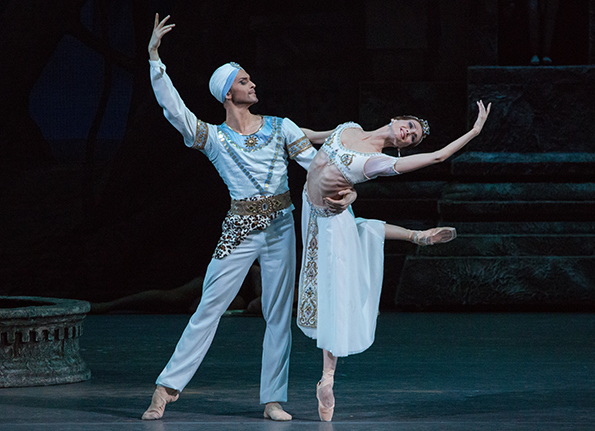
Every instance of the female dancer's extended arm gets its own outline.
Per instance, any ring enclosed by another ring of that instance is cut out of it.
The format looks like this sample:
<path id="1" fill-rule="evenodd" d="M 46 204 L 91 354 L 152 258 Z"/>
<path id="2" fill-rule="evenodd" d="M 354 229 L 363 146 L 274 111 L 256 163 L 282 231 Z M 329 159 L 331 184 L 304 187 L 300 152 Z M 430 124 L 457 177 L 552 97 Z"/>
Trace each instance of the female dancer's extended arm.
<path id="1" fill-rule="evenodd" d="M 481 100 L 477 102 L 479 110 L 477 119 L 472 129 L 462 136 L 441 149 L 431 153 L 424 153 L 407 156 L 399 158 L 395 165 L 395 171 L 402 173 L 410 172 L 437 163 L 443 162 L 463 147 L 481 132 L 491 108 L 491 102 L 486 108 Z"/>

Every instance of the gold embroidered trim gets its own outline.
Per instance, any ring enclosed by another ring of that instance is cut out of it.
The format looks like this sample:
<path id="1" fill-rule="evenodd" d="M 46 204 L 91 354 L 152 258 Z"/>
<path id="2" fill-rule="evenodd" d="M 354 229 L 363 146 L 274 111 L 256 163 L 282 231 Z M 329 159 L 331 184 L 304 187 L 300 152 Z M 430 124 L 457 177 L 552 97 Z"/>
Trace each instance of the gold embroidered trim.
<path id="1" fill-rule="evenodd" d="M 261 128 L 253 134 L 247 136 L 240 134 L 228 126 L 225 122 L 218 127 L 219 139 L 223 141 L 224 140 L 231 146 L 239 149 L 243 152 L 253 152 L 262 149 L 270 144 L 280 130 L 281 121 L 276 117 L 263 116 L 263 122 Z M 261 140 L 266 137 L 266 135 L 259 139 L 256 135 L 262 131 L 268 123 L 270 118 L 272 130 L 272 132 L 265 141 Z M 230 134 L 236 135 L 240 138 L 233 138 Z M 244 146 L 240 145 L 240 144 L 244 138 Z M 252 137 L 257 139 L 255 140 L 249 139 Z"/>
<path id="2" fill-rule="evenodd" d="M 341 163 L 342 162 L 348 168 L 353 161 L 354 157 L 354 155 L 350 154 L 344 154 L 340 156 Z"/>
<path id="3" fill-rule="evenodd" d="M 284 209 L 290 206 L 292 203 L 289 190 L 283 194 L 258 198 L 253 200 L 232 200 L 231 204 L 230 213 L 236 215 L 258 215 L 267 216 L 273 213 Z"/>
<path id="4" fill-rule="evenodd" d="M 196 135 L 194 143 L 191 148 L 200 150 L 204 149 L 208 139 L 208 127 L 206 123 L 201 120 L 197 119 Z"/>
<path id="5" fill-rule="evenodd" d="M 311 328 L 317 328 L 317 289 L 318 267 L 318 235 L 317 214 L 312 205 L 309 218 L 306 245 L 305 264 L 304 269 L 301 275 L 300 292 L 297 321 L 299 326 Z"/>
<path id="6" fill-rule="evenodd" d="M 312 147 L 312 145 L 308 138 L 305 136 L 287 145 L 287 150 L 290 158 L 294 158 L 302 152 L 307 149 Z"/>

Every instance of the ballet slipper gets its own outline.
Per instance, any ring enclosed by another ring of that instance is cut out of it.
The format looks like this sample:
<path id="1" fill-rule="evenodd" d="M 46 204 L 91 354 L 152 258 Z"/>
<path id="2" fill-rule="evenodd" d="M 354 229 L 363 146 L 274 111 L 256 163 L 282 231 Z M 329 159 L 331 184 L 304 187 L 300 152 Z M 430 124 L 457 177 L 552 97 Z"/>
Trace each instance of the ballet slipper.
<path id="1" fill-rule="evenodd" d="M 317 384 L 316 394 L 318 401 L 318 408 L 319 416 L 321 421 L 328 422 L 332 420 L 335 405 L 333 401 L 333 406 L 326 406 L 322 403 L 320 393 L 322 389 L 326 386 L 330 385 L 332 390 L 334 383 L 334 370 L 324 370 L 322 378 Z"/>
<path id="2" fill-rule="evenodd" d="M 456 229 L 451 227 L 440 227 L 422 231 L 414 231 L 413 238 L 410 240 L 415 244 L 423 246 L 449 242 L 450 241 L 456 238 Z"/>
<path id="3" fill-rule="evenodd" d="M 291 421 L 292 417 L 289 413 L 285 412 L 281 406 L 278 402 L 272 402 L 265 405 L 264 416 L 265 419 L 270 419 L 274 421 Z"/>
<path id="4" fill-rule="evenodd" d="M 179 391 L 169 388 L 158 385 L 155 390 L 153 394 L 151 404 L 142 416 L 142 420 L 154 420 L 159 419 L 163 416 L 166 404 L 171 402 L 175 402 L 179 397 Z"/>

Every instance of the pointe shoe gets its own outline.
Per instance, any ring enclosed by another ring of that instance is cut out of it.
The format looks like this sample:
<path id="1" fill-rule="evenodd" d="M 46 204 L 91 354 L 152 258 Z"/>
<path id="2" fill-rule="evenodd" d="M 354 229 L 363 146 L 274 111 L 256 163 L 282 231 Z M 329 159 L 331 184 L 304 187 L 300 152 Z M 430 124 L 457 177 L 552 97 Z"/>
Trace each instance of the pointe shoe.
<path id="1" fill-rule="evenodd" d="M 331 391 L 334 384 L 334 370 L 328 370 L 323 372 L 323 377 L 317 384 L 316 394 L 318 401 L 318 409 L 320 420 L 326 422 L 331 421 L 333 416 L 335 406 L 334 401 L 332 406 L 326 406 L 322 403 L 320 395 L 320 391 L 326 386 L 331 385 Z"/>
<path id="2" fill-rule="evenodd" d="M 166 404 L 171 402 L 175 402 L 179 397 L 179 391 L 161 386 L 158 385 L 153 393 L 151 405 L 149 407 L 142 416 L 142 420 L 154 420 L 159 419 L 163 416 Z"/>
<path id="3" fill-rule="evenodd" d="M 456 238 L 456 229 L 451 227 L 440 227 L 422 231 L 414 231 L 412 242 L 418 245 L 424 246 L 431 245 L 448 242 Z"/>
<path id="4" fill-rule="evenodd" d="M 289 413 L 285 412 L 281 406 L 278 402 L 272 402 L 265 405 L 264 416 L 265 419 L 270 419 L 276 421 L 291 421 L 292 417 Z"/>

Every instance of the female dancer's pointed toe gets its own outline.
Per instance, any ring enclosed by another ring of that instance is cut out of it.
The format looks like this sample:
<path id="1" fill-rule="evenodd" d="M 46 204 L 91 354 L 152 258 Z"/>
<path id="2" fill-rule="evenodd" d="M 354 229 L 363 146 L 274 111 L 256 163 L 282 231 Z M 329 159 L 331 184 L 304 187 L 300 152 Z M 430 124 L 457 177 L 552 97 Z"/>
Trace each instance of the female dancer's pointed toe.
<path id="1" fill-rule="evenodd" d="M 333 395 L 333 402 L 331 406 L 325 406 L 322 401 L 321 391 L 326 387 L 330 385 L 331 394 L 332 396 L 332 390 L 334 383 L 334 370 L 323 372 L 323 376 L 321 380 L 317 383 L 316 391 L 316 395 L 318 400 L 318 408 L 319 416 L 321 421 L 327 422 L 331 421 L 334 413 L 334 409 L 335 405 Z"/>
<path id="2" fill-rule="evenodd" d="M 415 231 L 412 242 L 418 245 L 424 246 L 437 244 L 444 243 L 448 242 L 456 238 L 456 229 L 452 227 L 440 227 L 422 231 Z"/>

